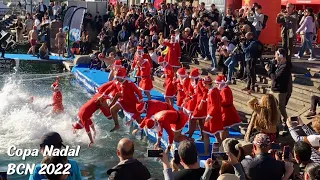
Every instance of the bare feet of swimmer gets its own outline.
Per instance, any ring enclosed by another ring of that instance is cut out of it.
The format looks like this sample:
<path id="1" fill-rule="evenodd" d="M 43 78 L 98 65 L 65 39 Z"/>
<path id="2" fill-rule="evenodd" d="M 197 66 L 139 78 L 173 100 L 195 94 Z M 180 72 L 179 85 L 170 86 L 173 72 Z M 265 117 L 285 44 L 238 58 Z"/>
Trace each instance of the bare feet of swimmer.
<path id="1" fill-rule="evenodd" d="M 112 132 L 119 129 L 120 127 L 120 125 L 118 124 L 114 126 L 114 128 L 109 131 Z"/>

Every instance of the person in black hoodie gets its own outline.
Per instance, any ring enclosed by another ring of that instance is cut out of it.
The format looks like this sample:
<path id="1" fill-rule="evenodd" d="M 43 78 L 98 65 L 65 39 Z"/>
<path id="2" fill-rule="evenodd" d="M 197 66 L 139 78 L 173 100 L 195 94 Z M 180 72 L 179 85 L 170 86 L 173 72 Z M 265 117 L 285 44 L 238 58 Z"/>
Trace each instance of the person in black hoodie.
<path id="1" fill-rule="evenodd" d="M 264 67 L 267 71 L 268 75 L 272 80 L 272 85 L 271 89 L 277 99 L 279 103 L 279 109 L 283 118 L 283 126 L 285 126 L 285 121 L 287 120 L 288 116 L 286 110 L 286 99 L 288 91 L 288 84 L 290 79 L 291 73 L 290 66 L 289 68 L 288 62 L 286 59 L 286 52 L 283 48 L 279 48 L 275 53 L 275 59 L 274 63 L 268 64 Z M 283 130 L 286 131 L 286 129 Z"/>
<path id="2" fill-rule="evenodd" d="M 133 180 L 137 179 L 142 180 L 146 180 L 150 178 L 151 177 L 149 172 L 147 168 L 140 162 L 136 159 L 133 158 L 134 149 L 134 145 L 132 141 L 126 138 L 124 138 L 119 141 L 116 152 L 118 157 L 119 157 L 120 161 L 116 166 L 108 170 L 107 173 L 109 176 L 109 180 Z"/>

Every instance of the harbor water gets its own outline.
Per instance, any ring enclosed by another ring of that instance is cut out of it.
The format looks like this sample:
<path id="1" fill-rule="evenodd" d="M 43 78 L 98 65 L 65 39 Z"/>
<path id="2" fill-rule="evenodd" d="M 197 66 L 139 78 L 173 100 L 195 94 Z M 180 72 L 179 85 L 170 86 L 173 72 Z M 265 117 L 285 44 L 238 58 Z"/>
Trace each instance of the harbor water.
<path id="1" fill-rule="evenodd" d="M 42 158 L 41 154 L 37 157 L 28 157 L 24 160 L 20 157 L 9 157 L 7 152 L 9 147 L 13 145 L 20 149 L 38 149 L 41 136 L 46 133 L 52 131 L 56 131 L 61 135 L 65 145 L 68 145 L 74 148 L 78 145 L 82 146 L 78 157 L 71 157 L 78 162 L 84 179 L 106 179 L 108 169 L 116 165 L 120 161 L 116 155 L 116 150 L 117 142 L 123 137 L 127 137 L 135 141 L 135 152 L 134 156 L 146 165 L 153 177 L 163 179 L 161 164 L 156 159 L 146 157 L 147 148 L 152 148 L 152 144 L 147 141 L 145 137 L 138 136 L 134 138 L 130 133 L 130 127 L 124 125 L 124 119 L 121 128 L 118 132 L 110 133 L 109 131 L 113 126 L 113 122 L 100 115 L 95 114 L 92 121 L 96 124 L 97 134 L 94 146 L 90 148 L 87 147 L 89 140 L 84 130 L 82 130 L 73 135 L 71 125 L 76 119 L 76 115 L 79 108 L 90 96 L 84 89 L 76 84 L 71 74 L 61 73 L 58 74 L 46 74 L 42 75 L 36 74 L 26 74 L 16 73 L 8 75 L 1 75 L 0 82 L 0 147 L 0 172 L 6 170 L 9 163 L 13 163 L 17 164 L 22 163 L 39 163 Z M 43 109 L 46 105 L 51 103 L 52 93 L 50 86 L 55 79 L 55 75 L 61 75 L 60 80 L 61 89 L 63 96 L 63 104 L 65 108 L 65 113 L 51 117 L 47 115 L 51 108 Z M 25 180 L 29 176 L 15 175 L 11 175 L 8 179 Z M 34 96 L 34 102 L 31 104 L 26 103 L 30 96 Z"/>

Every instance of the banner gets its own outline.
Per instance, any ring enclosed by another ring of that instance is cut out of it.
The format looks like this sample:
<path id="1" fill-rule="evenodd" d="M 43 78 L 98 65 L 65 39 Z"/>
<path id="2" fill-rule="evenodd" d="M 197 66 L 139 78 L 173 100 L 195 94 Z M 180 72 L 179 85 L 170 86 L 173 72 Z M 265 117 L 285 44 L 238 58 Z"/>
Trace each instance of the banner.
<path id="1" fill-rule="evenodd" d="M 71 20 L 69 26 L 69 32 L 67 36 L 68 36 L 68 46 L 72 45 L 74 43 L 72 42 L 80 41 L 81 32 L 81 28 L 83 21 L 84 16 L 86 9 L 87 8 L 82 7 L 78 7 L 73 13 L 71 17 Z"/>
<path id="2" fill-rule="evenodd" d="M 66 11 L 65 16 L 64 14 L 63 25 L 63 31 L 66 32 L 66 31 L 69 26 L 71 18 L 73 13 L 77 7 L 75 6 L 70 6 Z"/>

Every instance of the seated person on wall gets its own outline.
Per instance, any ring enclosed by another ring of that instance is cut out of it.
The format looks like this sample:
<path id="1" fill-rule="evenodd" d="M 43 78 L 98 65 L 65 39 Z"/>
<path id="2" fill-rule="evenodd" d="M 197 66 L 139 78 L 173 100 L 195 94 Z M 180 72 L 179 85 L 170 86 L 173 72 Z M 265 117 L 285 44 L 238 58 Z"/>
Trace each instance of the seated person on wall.
<path id="1" fill-rule="evenodd" d="M 95 54 L 91 54 L 90 56 L 91 64 L 90 62 L 90 67 L 88 68 L 93 69 L 100 70 L 101 68 L 101 62 L 97 57 Z"/>
<path id="2" fill-rule="evenodd" d="M 48 48 L 46 44 L 47 43 L 42 43 L 41 48 L 40 46 L 39 51 L 38 58 L 43 59 L 49 59 L 49 53 Z"/>

